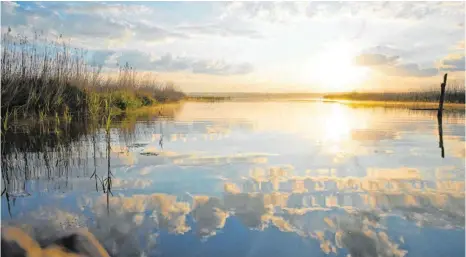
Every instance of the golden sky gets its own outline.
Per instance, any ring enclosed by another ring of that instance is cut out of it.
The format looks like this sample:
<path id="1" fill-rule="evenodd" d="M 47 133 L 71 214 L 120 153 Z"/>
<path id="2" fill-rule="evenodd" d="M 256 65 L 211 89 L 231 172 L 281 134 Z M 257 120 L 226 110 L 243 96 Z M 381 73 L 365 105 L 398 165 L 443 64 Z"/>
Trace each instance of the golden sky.
<path id="1" fill-rule="evenodd" d="M 115 2 L 111 3 L 83 2 L 2 2 L 2 31 L 12 28 L 13 33 L 18 32 L 30 35 L 35 31 L 42 31 L 47 35 L 55 36 L 61 34 L 74 46 L 88 49 L 89 60 L 110 69 L 127 62 L 138 70 L 154 72 L 160 79 L 173 81 L 186 92 L 326 92 L 359 90 L 372 91 L 397 91 L 419 89 L 438 85 L 444 72 L 450 72 L 450 80 L 464 81 L 465 56 L 464 49 L 464 2 L 404 2 L 137 2 Z"/>

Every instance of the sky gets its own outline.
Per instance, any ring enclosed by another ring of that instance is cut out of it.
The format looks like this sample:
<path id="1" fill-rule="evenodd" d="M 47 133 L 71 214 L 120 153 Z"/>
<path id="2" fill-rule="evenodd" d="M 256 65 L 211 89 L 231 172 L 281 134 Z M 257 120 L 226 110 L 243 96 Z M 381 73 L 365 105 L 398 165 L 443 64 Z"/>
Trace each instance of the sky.
<path id="1" fill-rule="evenodd" d="M 464 47 L 465 33 L 465 2 L 316 2 L 1 2 L 1 28 L 4 33 L 10 27 L 12 32 L 31 36 L 37 30 L 52 39 L 60 35 L 74 47 L 85 48 L 93 56 L 92 61 L 110 69 L 127 62 L 139 71 L 155 72 L 160 80 L 173 82 L 185 92 L 324 92 L 361 91 L 408 91 L 439 86 L 444 73 L 448 72 L 450 82 L 464 83 L 465 57 Z"/>

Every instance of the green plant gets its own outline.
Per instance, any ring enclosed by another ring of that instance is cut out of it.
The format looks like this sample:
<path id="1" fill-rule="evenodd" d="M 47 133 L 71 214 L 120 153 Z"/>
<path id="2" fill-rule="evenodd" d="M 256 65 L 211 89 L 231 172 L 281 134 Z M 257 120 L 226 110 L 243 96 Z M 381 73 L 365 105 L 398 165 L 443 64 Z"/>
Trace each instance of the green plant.
<path id="1" fill-rule="evenodd" d="M 109 104 L 121 110 L 126 110 L 163 102 L 179 100 L 185 96 L 172 84 L 159 82 L 151 74 L 141 75 L 127 63 L 119 67 L 117 73 L 112 73 L 105 78 L 101 75 L 101 68 L 93 66 L 85 50 L 71 47 L 62 37 L 51 41 L 36 33 L 33 39 L 20 35 L 15 35 L 9 30 L 2 38 L 1 75 L 1 110 L 4 115 L 6 110 L 14 110 L 25 116 L 33 116 L 38 115 L 43 118 L 47 115 L 53 115 L 57 112 L 62 113 L 64 109 L 65 120 L 69 120 L 72 115 L 83 113 L 98 116 L 102 111 L 104 99 L 109 97 L 108 92 L 113 92 L 114 96 Z"/>
<path id="2" fill-rule="evenodd" d="M 42 122 L 45 120 L 45 112 L 41 110 L 40 112 L 39 110 L 39 121 Z"/>
<path id="3" fill-rule="evenodd" d="M 65 108 L 63 116 L 65 121 L 69 123 L 69 121 L 70 123 L 72 118 L 68 107 L 68 106 L 65 105 Z"/>
<path id="4" fill-rule="evenodd" d="M 56 124 L 60 125 L 58 124 L 60 124 L 60 119 L 58 115 L 58 112 L 55 112 L 55 120 Z"/>
<path id="5" fill-rule="evenodd" d="M 3 131 L 7 131 L 8 129 L 8 122 L 9 116 L 10 114 L 8 110 L 7 110 L 3 116 L 2 115 L 3 121 Z"/>

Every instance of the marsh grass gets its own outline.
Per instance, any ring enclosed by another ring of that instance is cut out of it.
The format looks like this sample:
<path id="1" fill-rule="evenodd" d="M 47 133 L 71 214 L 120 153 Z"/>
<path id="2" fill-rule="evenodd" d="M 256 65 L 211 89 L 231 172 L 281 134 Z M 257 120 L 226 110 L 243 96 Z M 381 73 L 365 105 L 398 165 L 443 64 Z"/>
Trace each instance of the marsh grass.
<path id="1" fill-rule="evenodd" d="M 30 181 L 41 180 L 45 183 L 32 184 L 36 190 L 71 190 L 73 184 L 68 184 L 67 180 L 76 177 L 89 177 L 96 180 L 96 190 L 112 195 L 111 191 L 113 175 L 108 166 L 112 147 L 110 142 L 125 146 L 133 145 L 137 138 L 137 125 L 146 120 L 154 121 L 162 117 L 172 119 L 181 107 L 183 103 L 172 103 L 168 104 L 149 106 L 124 112 L 115 112 L 115 109 L 104 108 L 99 118 L 91 117 L 80 119 L 72 119 L 68 122 L 64 122 L 64 117 L 46 116 L 40 121 L 32 119 L 4 119 L 9 122 L 2 124 L 1 145 L 1 168 L 3 188 L 2 195 L 6 193 L 6 197 L 16 195 L 28 195 L 29 190 L 35 190 L 25 186 Z M 107 169 L 104 173 L 104 160 Z M 107 99 L 108 103 L 113 99 Z M 5 124 L 6 129 L 2 129 Z"/>
<path id="2" fill-rule="evenodd" d="M 74 115 L 98 115 L 105 111 L 105 102 L 112 108 L 124 110 L 166 102 L 177 101 L 185 96 L 171 83 L 160 82 L 151 75 L 143 76 L 128 64 L 119 65 L 116 71 L 111 75 L 102 73 L 102 68 L 92 64 L 86 50 L 70 47 L 70 43 L 60 37 L 55 40 L 48 40 L 37 33 L 31 38 L 21 35 L 13 35 L 10 30 L 2 36 L 1 69 L 1 105 L 2 121 L 13 113 L 17 116 L 33 116 L 42 119 L 46 116 L 64 117 L 64 121 L 70 121 Z"/>
<path id="3" fill-rule="evenodd" d="M 365 101 L 399 102 L 424 103 L 438 103 L 440 98 L 440 86 L 433 86 L 425 90 L 409 92 L 401 92 L 389 93 L 385 92 L 377 93 L 353 92 L 328 94 L 324 96 L 325 99 L 342 100 Z M 454 81 L 447 84 L 445 94 L 445 103 L 452 103 L 465 104 L 465 86 L 458 82 Z"/>

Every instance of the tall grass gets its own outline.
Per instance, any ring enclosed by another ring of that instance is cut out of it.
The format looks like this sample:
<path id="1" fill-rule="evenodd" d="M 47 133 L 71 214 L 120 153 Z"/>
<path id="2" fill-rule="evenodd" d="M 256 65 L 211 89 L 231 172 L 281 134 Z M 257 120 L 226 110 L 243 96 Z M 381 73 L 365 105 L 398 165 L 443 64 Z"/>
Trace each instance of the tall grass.
<path id="1" fill-rule="evenodd" d="M 49 40 L 37 33 L 31 38 L 21 35 L 13 35 L 10 30 L 2 36 L 1 63 L 1 106 L 2 118 L 12 112 L 22 115 L 64 115 L 69 116 L 77 113 L 96 115 L 103 111 L 106 100 L 111 99 L 110 106 L 122 110 L 155 104 L 155 103 L 179 100 L 185 96 L 171 83 L 160 82 L 152 76 L 142 76 L 127 63 L 118 67 L 118 70 L 111 75 L 103 73 L 101 67 L 94 66 L 89 60 L 86 50 L 70 47 L 70 44 L 60 37 L 55 40 Z"/>
<path id="2" fill-rule="evenodd" d="M 366 101 L 383 101 L 406 102 L 438 102 L 440 98 L 440 85 L 436 87 L 433 86 L 425 90 L 420 91 L 406 92 L 386 93 L 388 92 L 375 93 L 363 92 L 359 92 L 337 93 L 325 95 L 324 98 L 329 99 L 351 100 Z M 465 86 L 457 82 L 454 81 L 447 84 L 445 92 L 445 99 L 444 97 L 446 103 L 465 103 Z"/>

